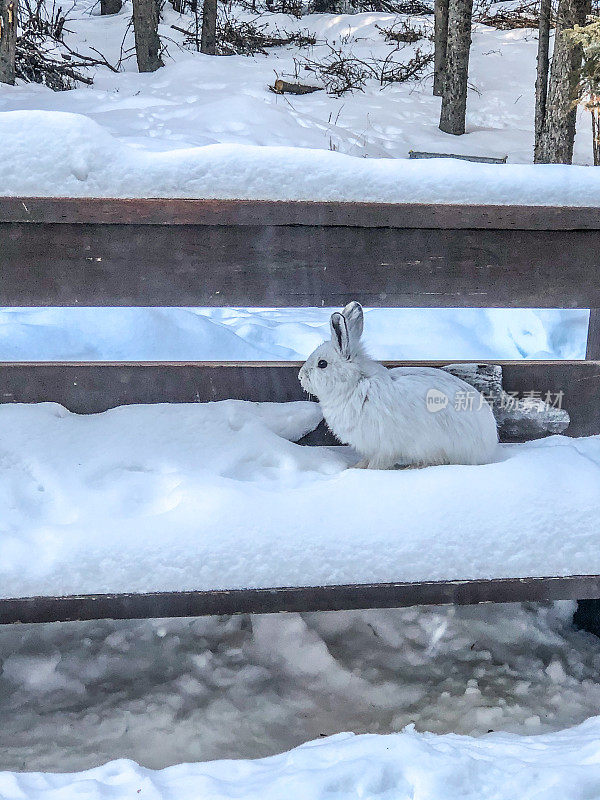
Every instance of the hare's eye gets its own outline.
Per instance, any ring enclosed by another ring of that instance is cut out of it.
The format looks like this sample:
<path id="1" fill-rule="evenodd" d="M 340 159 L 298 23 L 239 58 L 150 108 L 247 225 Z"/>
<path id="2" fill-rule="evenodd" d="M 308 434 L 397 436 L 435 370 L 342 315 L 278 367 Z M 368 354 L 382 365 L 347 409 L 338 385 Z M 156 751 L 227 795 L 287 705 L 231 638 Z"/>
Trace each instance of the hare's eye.
<path id="1" fill-rule="evenodd" d="M 320 360 L 319 360 L 317 365 L 319 369 L 324 369 L 328 366 L 328 362 L 326 360 L 322 359 Z"/>

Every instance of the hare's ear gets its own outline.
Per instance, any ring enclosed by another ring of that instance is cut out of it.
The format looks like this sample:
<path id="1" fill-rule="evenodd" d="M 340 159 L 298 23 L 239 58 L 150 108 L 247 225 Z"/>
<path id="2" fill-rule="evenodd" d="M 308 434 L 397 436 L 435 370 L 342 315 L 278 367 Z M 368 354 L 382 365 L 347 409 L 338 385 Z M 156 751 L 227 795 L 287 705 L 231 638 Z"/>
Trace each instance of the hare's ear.
<path id="1" fill-rule="evenodd" d="M 349 358 L 349 335 L 346 320 L 341 313 L 336 312 L 331 315 L 330 324 L 332 336 L 332 341 L 334 345 L 345 358 Z"/>
<path id="2" fill-rule="evenodd" d="M 346 321 L 350 338 L 355 344 L 360 338 L 363 331 L 363 310 L 361 305 L 357 301 L 353 301 L 343 308 L 342 314 Z"/>

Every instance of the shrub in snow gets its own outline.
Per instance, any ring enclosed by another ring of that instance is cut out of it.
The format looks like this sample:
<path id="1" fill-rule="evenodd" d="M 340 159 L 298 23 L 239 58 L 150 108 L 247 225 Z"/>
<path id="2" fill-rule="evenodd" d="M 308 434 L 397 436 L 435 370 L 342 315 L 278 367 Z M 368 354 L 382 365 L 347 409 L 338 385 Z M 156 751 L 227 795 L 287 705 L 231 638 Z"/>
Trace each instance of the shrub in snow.
<path id="1" fill-rule="evenodd" d="M 327 43 L 329 52 L 322 59 L 304 58 L 299 64 L 303 69 L 316 75 L 329 94 L 339 97 L 348 92 L 356 90 L 362 91 L 368 80 L 376 80 L 380 86 L 417 79 L 433 61 L 433 53 L 424 52 L 418 47 L 408 60 L 398 60 L 395 56 L 401 49 L 400 44 L 389 52 L 385 58 L 360 58 L 344 50 L 343 44 L 338 46 Z"/>

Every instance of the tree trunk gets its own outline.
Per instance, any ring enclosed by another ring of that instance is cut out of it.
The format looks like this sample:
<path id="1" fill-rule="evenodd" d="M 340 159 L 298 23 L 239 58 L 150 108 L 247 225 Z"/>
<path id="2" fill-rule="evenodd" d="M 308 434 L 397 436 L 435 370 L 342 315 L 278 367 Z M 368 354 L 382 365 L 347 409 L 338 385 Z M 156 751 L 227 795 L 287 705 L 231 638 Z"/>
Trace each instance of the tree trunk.
<path id="1" fill-rule="evenodd" d="M 15 80 L 15 63 L 18 9 L 18 0 L 0 0 L 0 83 L 14 84 Z"/>
<path id="2" fill-rule="evenodd" d="M 194 40 L 196 51 L 199 52 L 201 44 L 200 24 L 199 5 L 198 0 L 191 0 L 191 9 L 194 14 Z"/>
<path id="3" fill-rule="evenodd" d="M 534 160 L 538 160 L 540 144 L 546 113 L 548 86 L 549 60 L 549 46 L 552 0 L 540 0 L 540 11 L 538 35 L 537 73 L 536 82 L 535 127 Z"/>
<path id="4" fill-rule="evenodd" d="M 592 99 L 595 104 L 590 107 L 592 124 L 593 146 L 593 154 L 594 166 L 600 166 L 600 96 L 594 96 Z"/>
<path id="5" fill-rule="evenodd" d="M 435 0 L 434 46 L 435 50 L 434 67 L 433 95 L 442 96 L 446 69 L 447 46 L 448 30 L 448 12 L 449 4 L 448 0 Z"/>
<path id="6" fill-rule="evenodd" d="M 577 87 L 582 58 L 582 48 L 560 34 L 567 28 L 572 28 L 575 24 L 584 25 L 591 8 L 591 0 L 560 0 L 558 8 L 555 39 L 544 119 L 535 158 L 536 163 L 560 163 L 571 164 L 575 134 Z"/>
<path id="7" fill-rule="evenodd" d="M 216 55 L 216 34 L 217 12 L 217 0 L 204 0 L 203 7 L 201 41 L 201 52 L 207 54 L 212 55 Z"/>
<path id="8" fill-rule="evenodd" d="M 100 7 L 102 15 L 108 15 L 117 14 L 121 10 L 122 6 L 122 0 L 101 0 Z"/>
<path id="9" fill-rule="evenodd" d="M 471 28 L 473 0 L 449 0 L 447 49 L 446 60 L 446 76 L 444 81 L 440 122 L 439 126 L 442 131 L 459 136 L 465 132 L 468 68 L 471 39 Z"/>
<path id="10" fill-rule="evenodd" d="M 161 44 L 158 33 L 159 11 L 159 0 L 133 0 L 133 19 L 136 54 L 139 72 L 153 72 L 164 65 L 160 55 Z"/>

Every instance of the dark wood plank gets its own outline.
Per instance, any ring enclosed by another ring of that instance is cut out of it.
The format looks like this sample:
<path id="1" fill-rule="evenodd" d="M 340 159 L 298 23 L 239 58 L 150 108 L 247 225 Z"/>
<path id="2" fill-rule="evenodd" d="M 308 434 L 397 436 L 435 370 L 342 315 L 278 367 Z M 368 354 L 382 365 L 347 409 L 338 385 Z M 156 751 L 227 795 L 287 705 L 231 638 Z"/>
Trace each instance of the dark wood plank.
<path id="1" fill-rule="evenodd" d="M 77 413 L 96 413 L 122 404 L 169 402 L 202 402 L 232 398 L 249 400 L 282 402 L 306 399 L 296 377 L 301 362 L 289 362 L 107 363 L 6 363 L 0 363 L 0 402 L 56 402 Z M 572 421 L 566 433 L 575 436 L 600 434 L 600 362 L 570 361 L 497 361 L 503 366 L 504 390 L 522 395 L 528 392 L 551 393 L 553 398 L 562 391 L 562 405 L 570 414 Z M 407 363 L 441 366 L 449 361 L 429 361 L 425 362 L 384 362 L 391 367 Z M 306 443 L 320 443 L 324 441 L 320 431 L 318 436 L 309 438 Z"/>
<path id="2" fill-rule="evenodd" d="M 291 225 L 193 225 L 1 223 L 0 228 L 0 306 L 314 306 L 339 307 L 356 297 L 366 306 L 401 307 L 600 307 L 600 230 L 575 231 L 438 229 L 386 227 L 380 228 Z"/>
<path id="3" fill-rule="evenodd" d="M 164 592 L 144 594 L 106 594 L 57 597 L 35 597 L 0 600 L 0 624 L 105 619 L 131 619 L 249 613 L 302 612 L 353 609 L 404 607 L 415 605 L 470 604 L 497 602 L 551 601 L 565 599 L 590 599 L 600 597 L 600 575 L 582 576 L 515 578 L 481 580 L 399 583 L 256 589 L 239 589 L 227 591 L 185 592 Z"/>
<path id="4" fill-rule="evenodd" d="M 171 225 L 310 225 L 412 228 L 550 230 L 600 230 L 600 209 L 596 207 L 578 207 L 428 204 L 400 204 L 298 201 L 206 200 L 166 198 L 125 199 L 121 198 L 0 197 L 0 222 L 57 223 L 85 223 Z"/>
<path id="5" fill-rule="evenodd" d="M 588 328 L 586 355 L 586 359 L 591 360 L 600 360 L 600 308 L 592 308 L 590 311 L 590 316 Z"/>

